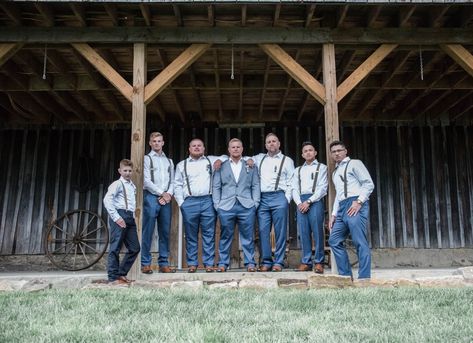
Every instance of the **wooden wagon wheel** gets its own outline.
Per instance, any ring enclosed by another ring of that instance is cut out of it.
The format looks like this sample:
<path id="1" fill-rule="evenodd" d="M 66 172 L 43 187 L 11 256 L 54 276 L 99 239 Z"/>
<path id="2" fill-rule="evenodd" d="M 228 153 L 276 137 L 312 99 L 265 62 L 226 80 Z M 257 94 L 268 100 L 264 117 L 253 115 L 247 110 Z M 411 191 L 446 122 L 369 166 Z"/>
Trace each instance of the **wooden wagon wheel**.
<path id="1" fill-rule="evenodd" d="M 86 269 L 92 266 L 99 261 L 106 251 L 108 244 L 109 236 L 108 229 L 104 220 L 96 213 L 86 210 L 73 210 L 64 214 L 51 223 L 47 231 L 45 239 L 45 244 L 46 254 L 52 263 L 57 267 L 64 270 L 75 271 Z"/>

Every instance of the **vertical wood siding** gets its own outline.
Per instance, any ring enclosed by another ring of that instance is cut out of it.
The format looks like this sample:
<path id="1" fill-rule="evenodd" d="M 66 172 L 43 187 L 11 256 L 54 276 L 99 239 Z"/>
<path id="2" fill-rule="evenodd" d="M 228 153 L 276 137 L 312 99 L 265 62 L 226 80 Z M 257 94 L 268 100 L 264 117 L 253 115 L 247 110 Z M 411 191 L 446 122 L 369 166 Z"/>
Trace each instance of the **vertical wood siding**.
<path id="1" fill-rule="evenodd" d="M 371 209 L 369 231 L 370 245 L 375 248 L 454 248 L 473 247 L 473 160 L 471 156 L 473 140 L 473 126 L 384 127 L 352 126 L 342 128 L 342 136 L 348 147 L 350 157 L 361 159 L 369 169 L 376 186 L 370 200 Z M 24 130 L 2 130 L 0 137 L 0 246 L 0 255 L 44 253 L 43 238 L 49 221 L 72 209 L 90 209 L 106 217 L 101 201 L 108 185 L 118 177 L 117 166 L 120 159 L 129 157 L 130 131 L 126 129 L 77 129 L 65 130 L 28 129 Z M 257 128 L 199 128 L 189 129 L 170 127 L 160 131 L 166 136 L 165 152 L 177 163 L 187 154 L 187 143 L 193 136 L 204 139 L 207 153 L 218 155 L 226 153 L 226 142 L 233 137 L 240 137 L 244 143 L 244 154 L 248 156 L 264 151 L 264 137 L 269 129 Z M 300 144 L 308 139 L 318 146 L 320 162 L 326 162 L 323 131 L 322 127 L 275 127 L 271 130 L 280 136 L 284 153 L 293 158 L 297 166 L 301 164 Z M 292 248 L 298 247 L 295 205 L 291 207 L 289 233 Z"/>

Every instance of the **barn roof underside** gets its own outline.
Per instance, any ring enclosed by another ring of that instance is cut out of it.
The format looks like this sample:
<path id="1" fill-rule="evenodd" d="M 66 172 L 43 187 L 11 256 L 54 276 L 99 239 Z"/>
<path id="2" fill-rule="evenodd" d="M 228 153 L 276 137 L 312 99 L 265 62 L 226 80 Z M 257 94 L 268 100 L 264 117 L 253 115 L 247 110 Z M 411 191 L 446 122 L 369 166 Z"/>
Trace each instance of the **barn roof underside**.
<path id="1" fill-rule="evenodd" d="M 131 84 L 133 68 L 133 41 L 144 40 L 147 44 L 148 80 L 152 80 L 196 39 L 210 41 L 212 46 L 147 106 L 147 117 L 159 125 L 170 123 L 188 126 L 284 124 L 289 125 L 306 125 L 324 121 L 324 108 L 261 49 L 255 41 L 263 39 L 277 43 L 296 61 L 322 83 L 322 39 L 318 38 L 321 33 L 335 44 L 337 83 L 341 83 L 369 57 L 383 42 L 396 42 L 400 44 L 338 104 L 340 123 L 371 123 L 428 122 L 471 123 L 473 116 L 473 78 L 467 71 L 446 54 L 439 44 L 460 43 L 469 51 L 473 51 L 473 6 L 454 2 L 442 3 L 404 2 L 400 3 L 358 2 L 239 2 L 64 2 L 2 1 L 0 5 L 0 42 L 21 42 L 23 47 L 0 67 L 0 119 L 4 127 L 39 125 L 112 124 L 128 124 L 131 119 L 131 104 L 68 43 L 74 40 L 86 41 L 117 71 Z M 437 42 L 435 37 L 452 37 L 451 43 L 447 38 Z"/>

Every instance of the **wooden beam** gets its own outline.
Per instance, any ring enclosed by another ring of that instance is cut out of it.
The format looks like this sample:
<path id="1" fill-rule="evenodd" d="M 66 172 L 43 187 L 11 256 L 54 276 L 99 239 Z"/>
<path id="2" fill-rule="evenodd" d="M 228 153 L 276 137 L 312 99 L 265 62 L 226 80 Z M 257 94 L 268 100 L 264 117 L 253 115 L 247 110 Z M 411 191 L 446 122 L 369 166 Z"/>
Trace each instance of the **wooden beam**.
<path id="1" fill-rule="evenodd" d="M 207 6 L 208 18 L 209 26 L 214 27 L 215 25 L 215 8 L 213 4 Z"/>
<path id="2" fill-rule="evenodd" d="M 455 44 L 448 44 L 446 45 L 440 45 L 441 48 L 470 75 L 473 76 L 473 55 L 466 49 L 463 46 Z"/>
<path id="3" fill-rule="evenodd" d="M 132 97 L 133 89 L 127 81 L 106 62 L 98 53 L 87 44 L 83 43 L 73 43 L 72 46 L 86 59 L 113 85 L 114 85 L 119 92 L 129 101 L 132 102 Z"/>
<path id="4" fill-rule="evenodd" d="M 181 12 L 179 6 L 177 4 L 173 4 L 172 7 L 174 12 L 175 18 L 176 16 L 177 25 L 178 27 L 182 27 L 183 25 L 183 21 Z"/>
<path id="5" fill-rule="evenodd" d="M 246 26 L 247 14 L 247 4 L 243 4 L 241 7 L 241 25 L 242 27 Z"/>
<path id="6" fill-rule="evenodd" d="M 147 104 L 151 101 L 165 88 L 184 71 L 210 47 L 210 44 L 193 44 L 183 52 L 146 86 L 145 91 L 145 103 Z"/>
<path id="7" fill-rule="evenodd" d="M 312 20 L 315 12 L 316 6 L 315 4 L 310 4 L 312 5 L 307 5 L 306 12 L 306 18 L 304 23 L 304 27 L 306 28 L 310 26 Z"/>
<path id="8" fill-rule="evenodd" d="M 139 5 L 143 18 L 147 26 L 151 26 L 152 24 L 152 19 L 151 12 L 148 5 L 143 3 L 139 4 Z"/>
<path id="9" fill-rule="evenodd" d="M 22 25 L 22 18 L 21 13 L 19 9 L 16 4 L 3 2 L 0 2 L 0 7 L 14 23 L 18 26 Z"/>
<path id="10" fill-rule="evenodd" d="M 52 91 L 54 92 L 51 92 L 58 103 L 60 103 L 63 107 L 72 111 L 75 115 L 79 121 L 84 122 L 88 121 L 87 114 L 87 110 L 72 96 L 67 92 L 58 92 Z"/>
<path id="11" fill-rule="evenodd" d="M 263 85 L 261 93 L 259 109 L 259 118 L 261 119 L 263 115 L 264 103 L 266 92 L 269 75 L 269 71 L 272 59 L 268 56 L 266 62 L 266 66 L 264 75 L 263 80 Z"/>
<path id="12" fill-rule="evenodd" d="M 82 27 L 86 27 L 87 25 L 87 21 L 85 12 L 84 5 L 76 3 L 69 3 L 69 5 L 74 15 L 78 21 L 80 26 Z"/>
<path id="13" fill-rule="evenodd" d="M 137 228 L 137 233 L 141 245 L 142 227 L 143 201 L 143 185 L 144 181 L 143 166 L 145 150 L 146 132 L 146 107 L 144 99 L 145 97 L 145 86 L 147 82 L 147 73 L 146 48 L 145 44 L 137 43 L 134 44 L 133 63 L 133 84 L 132 107 L 131 149 L 131 160 L 134 166 L 134 172 L 132 176 L 132 180 L 136 187 L 136 205 L 135 216 Z M 133 279 L 139 279 L 141 275 L 140 272 L 140 256 L 138 256 L 130 272 Z"/>
<path id="14" fill-rule="evenodd" d="M 330 143 L 336 140 L 339 140 L 339 123 L 338 112 L 337 95 L 336 72 L 336 61 L 334 44 L 324 44 L 322 53 L 323 55 L 323 79 L 325 90 L 325 95 L 326 101 L 324 105 L 325 140 L 328 171 L 328 175 L 330 179 L 335 166 L 335 164 L 331 157 L 330 148 Z M 332 206 L 335 198 L 335 190 L 332 182 L 329 182 L 328 199 L 329 215 L 331 215 Z"/>
<path id="15" fill-rule="evenodd" d="M 399 21 L 398 23 L 399 27 L 406 27 L 410 18 L 414 12 L 416 8 L 416 6 L 414 5 L 405 5 L 400 8 L 399 15 Z"/>
<path id="16" fill-rule="evenodd" d="M 240 53 L 240 58 L 239 79 L 239 103 L 238 118 L 241 120 L 243 117 L 243 110 L 244 96 L 243 98 L 244 92 L 244 51 L 243 49 Z"/>
<path id="17" fill-rule="evenodd" d="M 368 27 L 373 27 L 377 19 L 378 18 L 382 8 L 382 6 L 378 5 L 374 6 L 369 6 L 369 12 L 366 18 L 367 18 L 366 25 Z"/>
<path id="18" fill-rule="evenodd" d="M 277 63 L 307 91 L 318 101 L 323 105 L 325 102 L 325 90 L 323 85 L 319 82 L 289 55 L 281 48 L 277 45 L 273 44 L 260 44 L 259 46 Z"/>
<path id="19" fill-rule="evenodd" d="M 337 102 L 339 102 L 364 78 L 386 57 L 389 53 L 395 49 L 397 45 L 393 44 L 383 44 L 367 59 L 346 79 L 342 83 L 337 89 Z"/>
<path id="20" fill-rule="evenodd" d="M 442 26 L 442 18 L 450 8 L 450 6 L 446 4 L 441 4 L 443 5 L 436 6 L 430 9 L 429 14 L 429 19 L 430 25 L 431 27 L 435 27 L 437 28 Z"/>
<path id="21" fill-rule="evenodd" d="M 44 20 L 44 22 L 47 27 L 53 27 L 54 25 L 54 16 L 53 12 L 49 6 L 50 5 L 48 5 L 44 3 L 35 3 L 35 6 L 39 13 L 40 13 Z"/>
<path id="22" fill-rule="evenodd" d="M 352 28 L 348 29 L 340 28 L 317 28 L 247 27 L 210 27 L 196 28 L 178 27 L 174 28 L 152 27 L 112 27 L 108 28 L 88 27 L 57 27 L 17 27 L 13 30 L 0 30 L 0 41 L 6 43 L 14 42 L 68 44 L 72 42 L 77 43 L 128 43 L 137 42 L 157 44 L 169 43 L 174 44 L 183 43 L 236 44 L 259 44 L 263 42 L 269 44 L 321 44 L 333 42 L 335 44 L 392 44 L 415 45 L 452 44 L 473 44 L 473 28 L 402 28 Z"/>
<path id="23" fill-rule="evenodd" d="M 349 7 L 349 5 L 344 5 L 338 10 L 337 14 L 337 18 L 336 27 L 341 27 L 346 17 Z"/>
<path id="24" fill-rule="evenodd" d="M 214 69 L 213 67 L 214 73 L 214 77 L 217 96 L 218 116 L 219 120 L 223 119 L 223 108 L 221 96 L 220 85 L 219 65 L 218 62 L 218 50 L 214 48 L 213 52 L 214 64 Z"/>
<path id="25" fill-rule="evenodd" d="M 276 4 L 274 13 L 273 17 L 273 21 L 272 25 L 273 27 L 278 26 L 278 23 L 281 10 L 281 4 L 279 3 L 277 4 Z"/>
<path id="26" fill-rule="evenodd" d="M 287 98 L 290 92 L 293 79 L 293 78 L 288 75 L 287 83 L 286 84 L 286 88 L 280 102 L 277 116 L 279 121 L 281 120 L 283 115 Z M 300 56 L 300 50 L 297 50 L 296 55 L 294 58 L 295 62 L 296 60 L 296 63 Z"/>
<path id="27" fill-rule="evenodd" d="M 113 26 L 119 26 L 119 21 L 117 8 L 115 4 L 104 4 L 105 11 L 106 11 L 112 22 Z"/>
<path id="28" fill-rule="evenodd" d="M 0 66 L 1 66 L 7 61 L 18 51 L 23 47 L 23 44 L 17 43 L 3 43 L 5 44 L 0 44 Z"/>

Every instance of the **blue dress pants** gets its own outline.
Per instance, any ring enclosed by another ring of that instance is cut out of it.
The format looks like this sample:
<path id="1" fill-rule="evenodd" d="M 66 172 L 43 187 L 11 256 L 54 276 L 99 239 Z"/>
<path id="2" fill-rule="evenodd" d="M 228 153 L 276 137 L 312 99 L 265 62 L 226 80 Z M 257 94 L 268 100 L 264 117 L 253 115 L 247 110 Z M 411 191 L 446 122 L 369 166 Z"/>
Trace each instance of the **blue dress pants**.
<path id="1" fill-rule="evenodd" d="M 159 197 L 145 190 L 144 193 L 143 216 L 142 247 L 141 262 L 141 266 L 150 266 L 152 261 L 151 248 L 156 220 L 158 225 L 158 249 L 159 253 L 158 262 L 158 266 L 168 266 L 169 264 L 168 258 L 169 254 L 169 243 L 172 214 L 172 204 L 170 203 L 163 205 L 159 204 L 158 199 Z"/>
<path id="2" fill-rule="evenodd" d="M 265 192 L 261 194 L 261 199 L 258 211 L 258 218 L 260 245 L 261 263 L 264 266 L 271 267 L 274 265 L 284 266 L 284 260 L 286 245 L 288 214 L 288 204 L 284 191 L 277 191 L 275 192 Z M 270 237 L 271 228 L 274 223 L 276 243 L 276 247 L 273 261 Z"/>
<path id="3" fill-rule="evenodd" d="M 302 250 L 301 263 L 311 266 L 314 263 L 324 263 L 324 213 L 325 207 L 323 201 L 320 200 L 311 204 L 307 213 L 302 213 L 297 209 L 297 221 L 299 229 L 300 241 Z M 315 243 L 315 258 L 312 262 L 312 238 Z M 301 201 L 303 202 L 310 198 L 311 194 L 301 195 Z"/>
<path id="4" fill-rule="evenodd" d="M 226 270 L 230 264 L 230 254 L 234 233 L 235 224 L 237 223 L 239 232 L 240 240 L 244 255 L 244 262 L 245 266 L 251 265 L 255 267 L 254 252 L 254 224 L 256 211 L 255 207 L 247 208 L 243 207 L 238 200 L 237 200 L 231 210 L 227 211 L 220 209 L 218 211 L 220 222 L 221 232 L 219 244 L 219 266 L 223 266 Z"/>
<path id="5" fill-rule="evenodd" d="M 202 243 L 202 258 L 204 266 L 206 267 L 214 265 L 215 255 L 215 226 L 216 216 L 211 195 L 204 196 L 193 196 L 187 197 L 181 207 L 186 237 L 186 244 L 187 266 L 198 266 L 198 241 L 199 227 L 201 231 Z"/>
<path id="6" fill-rule="evenodd" d="M 109 282 L 116 281 L 118 277 L 127 275 L 140 251 L 140 248 L 135 220 L 132 211 L 118 210 L 118 212 L 125 222 L 127 227 L 122 228 L 110 219 L 109 218 L 110 236 L 109 249 L 107 273 Z M 124 244 L 127 249 L 127 251 L 121 263 L 120 264 L 119 257 L 120 251 L 123 245 Z"/>
<path id="7" fill-rule="evenodd" d="M 369 218 L 369 201 L 365 201 L 356 216 L 350 216 L 346 213 L 357 198 L 356 196 L 345 199 L 339 203 L 339 209 L 329 237 L 329 244 L 334 254 L 338 269 L 340 275 L 352 276 L 352 271 L 345 245 L 345 240 L 350 232 L 358 256 L 359 264 L 359 272 L 358 279 L 371 278 L 371 255 L 367 237 L 367 225 Z"/>

